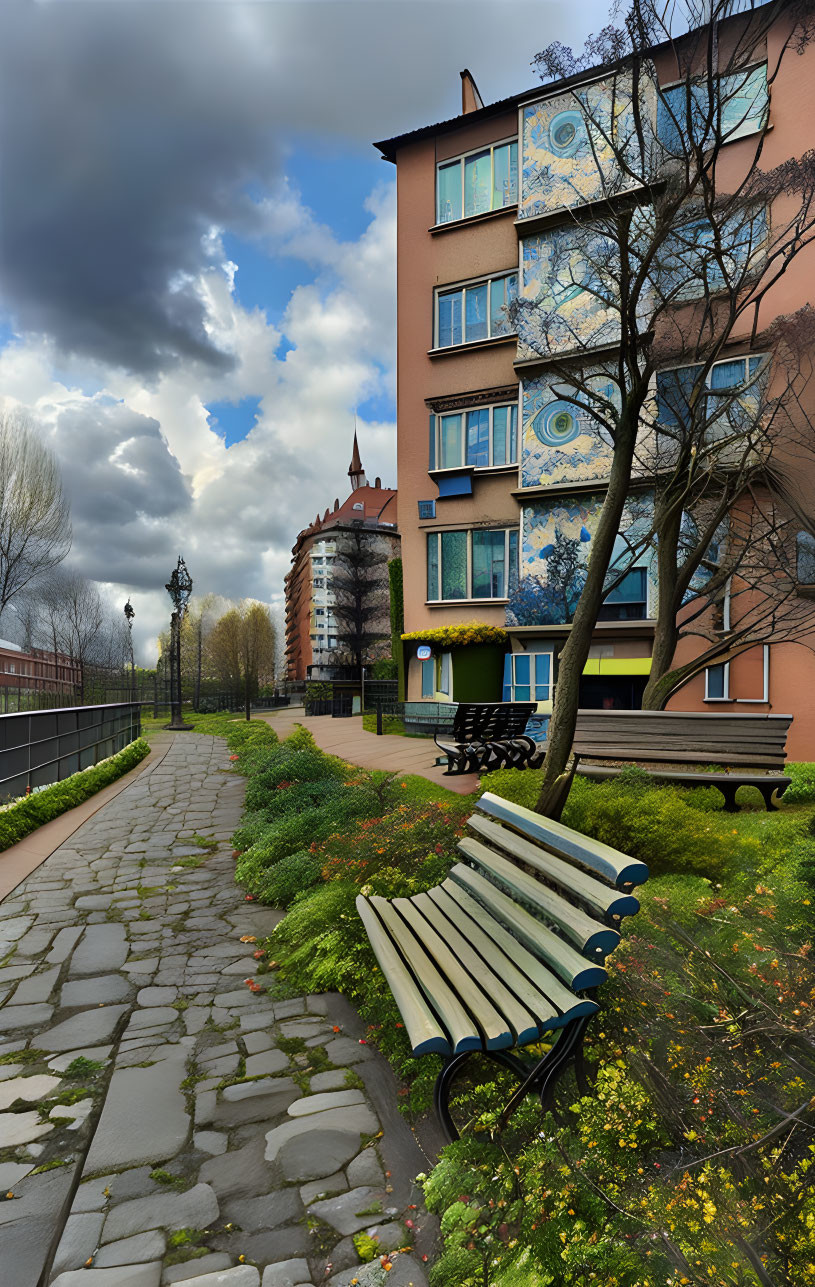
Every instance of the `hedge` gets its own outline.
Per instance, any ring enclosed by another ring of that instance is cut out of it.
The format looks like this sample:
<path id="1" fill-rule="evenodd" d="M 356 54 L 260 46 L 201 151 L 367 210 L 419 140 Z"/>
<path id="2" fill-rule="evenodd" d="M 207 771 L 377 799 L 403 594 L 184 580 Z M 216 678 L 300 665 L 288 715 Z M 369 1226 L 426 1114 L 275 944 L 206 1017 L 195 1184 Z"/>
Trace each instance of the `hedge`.
<path id="1" fill-rule="evenodd" d="M 131 770 L 149 753 L 149 744 L 141 738 L 131 743 L 120 752 L 90 768 L 78 772 L 63 780 L 0 808 L 0 851 L 7 849 L 44 824 L 81 803 Z"/>

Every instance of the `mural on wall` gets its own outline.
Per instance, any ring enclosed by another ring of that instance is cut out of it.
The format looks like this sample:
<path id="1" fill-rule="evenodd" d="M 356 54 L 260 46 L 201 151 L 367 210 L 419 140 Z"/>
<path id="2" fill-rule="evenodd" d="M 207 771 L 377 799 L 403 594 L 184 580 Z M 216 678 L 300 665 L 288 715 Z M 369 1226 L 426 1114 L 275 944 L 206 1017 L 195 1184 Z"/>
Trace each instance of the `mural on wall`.
<path id="1" fill-rule="evenodd" d="M 586 570 L 604 498 L 602 494 L 594 493 L 582 498 L 559 498 L 524 507 L 522 518 L 522 545 L 519 581 L 507 605 L 506 619 L 509 626 L 562 624 L 571 620 L 585 582 Z M 609 588 L 617 581 L 603 610 L 604 619 L 635 620 L 653 616 L 656 609 L 656 558 L 646 539 L 652 524 L 653 494 L 645 492 L 630 497 L 627 502 L 607 581 Z"/>
<path id="2" fill-rule="evenodd" d="M 511 306 L 511 317 L 518 335 L 518 358 L 553 357 L 583 349 L 597 349 L 618 344 L 620 336 L 619 299 L 620 263 L 620 243 L 598 231 L 594 225 L 572 222 L 522 237 L 522 277 L 518 298 Z M 634 272 L 651 245 L 652 207 L 637 207 L 626 231 L 625 251 L 628 264 Z M 649 318 L 653 302 L 653 289 L 649 278 L 638 299 L 638 315 L 643 324 Z"/>
<path id="3" fill-rule="evenodd" d="M 619 314 L 616 306 L 618 274 L 614 270 L 617 257 L 614 245 L 592 228 L 567 225 L 522 238 L 522 279 L 518 299 L 513 307 L 518 338 L 518 358 L 525 359 L 539 354 L 554 355 L 584 347 L 593 348 L 617 344 L 620 335 Z"/>
<path id="4" fill-rule="evenodd" d="M 634 122 L 631 107 L 631 82 L 629 74 L 619 74 L 528 105 L 523 109 L 520 217 L 527 218 L 602 198 L 635 186 L 614 158 L 614 146 L 626 152 L 629 140 L 634 141 Z M 653 98 L 654 108 L 648 115 L 648 121 L 655 113 L 656 96 L 641 87 L 641 100 Z"/>
<path id="5" fill-rule="evenodd" d="M 595 373 L 582 376 L 580 391 L 550 373 L 522 381 L 522 424 L 521 487 L 534 487 L 567 481 L 595 482 L 608 478 L 614 447 L 610 435 L 598 417 L 608 420 L 614 415 L 611 404 L 619 406 L 618 389 L 607 375 L 598 369 Z M 596 394 L 596 400 L 590 396 L 589 390 Z"/>

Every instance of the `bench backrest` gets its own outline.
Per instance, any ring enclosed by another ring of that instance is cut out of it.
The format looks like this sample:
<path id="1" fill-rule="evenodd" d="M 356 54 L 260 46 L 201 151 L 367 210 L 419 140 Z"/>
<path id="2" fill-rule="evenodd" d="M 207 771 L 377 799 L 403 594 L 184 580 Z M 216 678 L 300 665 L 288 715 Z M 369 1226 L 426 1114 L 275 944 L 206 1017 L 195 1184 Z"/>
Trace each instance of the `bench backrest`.
<path id="1" fill-rule="evenodd" d="M 530 717 L 536 710 L 536 703 L 459 703 L 457 708 L 452 730 L 455 740 L 462 742 L 495 740 L 515 736 L 522 734 Z"/>
<path id="2" fill-rule="evenodd" d="M 787 732 L 792 720 L 791 715 L 672 712 L 579 710 L 573 748 L 583 758 L 633 761 L 712 763 L 737 766 L 777 769 L 784 767 Z"/>
<path id="3" fill-rule="evenodd" d="M 503 922 L 520 943 L 545 960 L 550 969 L 575 991 L 600 985 L 606 976 L 602 961 L 620 942 L 620 921 L 640 908 L 630 889 L 646 881 L 649 871 L 644 863 L 492 793 L 484 793 L 477 805 L 478 812 L 467 821 L 474 837 L 463 837 L 458 846 L 468 861 L 453 868 L 449 876 L 474 900 Z"/>

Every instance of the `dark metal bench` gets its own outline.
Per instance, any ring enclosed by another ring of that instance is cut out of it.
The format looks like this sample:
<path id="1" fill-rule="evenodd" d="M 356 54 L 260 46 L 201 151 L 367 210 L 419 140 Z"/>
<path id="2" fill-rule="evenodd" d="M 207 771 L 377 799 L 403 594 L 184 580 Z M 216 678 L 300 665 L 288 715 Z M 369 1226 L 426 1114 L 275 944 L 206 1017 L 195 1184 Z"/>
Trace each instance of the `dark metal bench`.
<path id="1" fill-rule="evenodd" d="M 402 1015 L 415 1057 L 432 1051 L 446 1058 L 436 1086 L 436 1108 L 450 1140 L 459 1134 L 449 1106 L 469 1062 L 478 1052 L 509 1073 L 514 1088 L 500 1115 L 503 1126 L 526 1094 L 536 1094 L 546 1108 L 560 1074 L 573 1062 L 583 1089 L 582 1044 L 586 1023 L 599 1008 L 593 994 L 606 977 L 603 961 L 620 941 L 620 921 L 640 909 L 631 889 L 647 879 L 647 867 L 614 849 L 487 792 L 468 824 L 474 835 L 458 842 L 464 858 L 440 886 L 409 898 L 358 897 L 357 908 L 382 971 Z M 542 1057 L 527 1063 L 509 1051 L 546 1040 L 551 1046 Z"/>
<path id="2" fill-rule="evenodd" d="M 724 794 L 726 811 L 737 811 L 736 792 L 740 786 L 755 786 L 762 794 L 767 810 L 775 810 L 777 800 L 792 780 L 783 773 L 787 735 L 792 715 L 580 710 L 572 749 L 579 759 L 623 761 L 612 766 L 579 762 L 577 773 L 592 780 L 605 780 L 617 776 L 627 764 L 711 764 L 726 770 L 712 769 L 686 770 L 679 768 L 646 770 L 653 779 L 694 786 L 714 786 Z M 748 771 L 752 769 L 777 770 L 762 774 Z"/>
<path id="3" fill-rule="evenodd" d="M 452 726 L 441 737 L 436 732 L 434 739 L 447 758 L 447 775 L 488 771 L 502 767 L 524 767 L 537 752 L 537 745 L 524 731 L 530 717 L 536 710 L 536 703 L 458 703 Z"/>

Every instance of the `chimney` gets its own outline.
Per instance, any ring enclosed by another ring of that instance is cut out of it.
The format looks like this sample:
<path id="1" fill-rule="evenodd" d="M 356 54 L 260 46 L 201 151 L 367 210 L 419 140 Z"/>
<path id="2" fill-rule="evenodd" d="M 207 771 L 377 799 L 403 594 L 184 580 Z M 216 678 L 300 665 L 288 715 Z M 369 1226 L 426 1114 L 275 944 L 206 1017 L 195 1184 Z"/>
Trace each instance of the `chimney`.
<path id="1" fill-rule="evenodd" d="M 376 489 L 381 489 L 382 486 L 381 479 L 378 475 L 375 479 L 375 483 L 374 485 Z"/>
<path id="2" fill-rule="evenodd" d="M 335 513 L 339 508 L 339 499 L 335 497 L 334 506 L 333 508 Z"/>
<path id="3" fill-rule="evenodd" d="M 469 70 L 465 68 L 460 72 L 462 87 L 462 115 L 471 113 L 480 109 L 484 106 L 483 101 L 473 77 Z"/>

